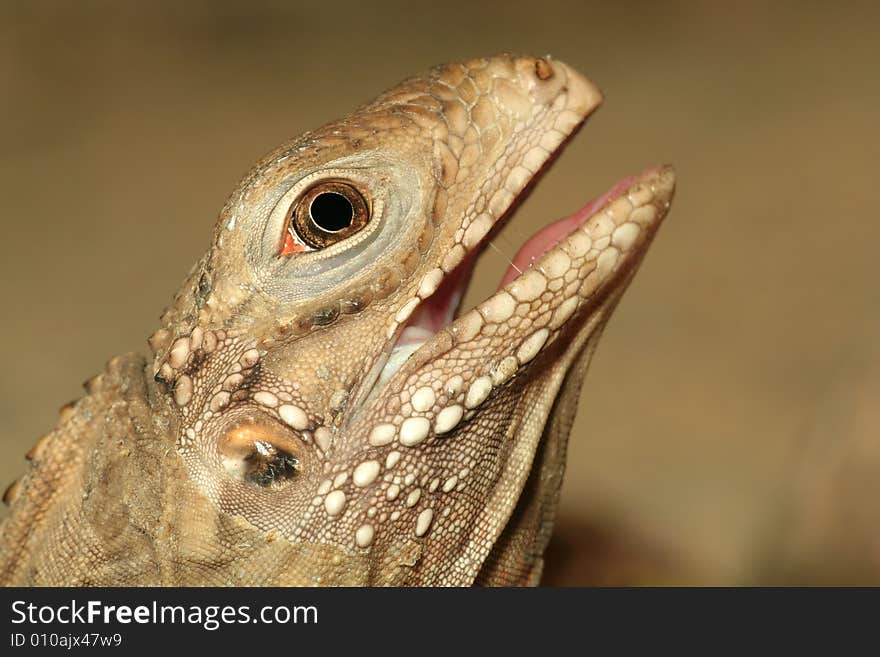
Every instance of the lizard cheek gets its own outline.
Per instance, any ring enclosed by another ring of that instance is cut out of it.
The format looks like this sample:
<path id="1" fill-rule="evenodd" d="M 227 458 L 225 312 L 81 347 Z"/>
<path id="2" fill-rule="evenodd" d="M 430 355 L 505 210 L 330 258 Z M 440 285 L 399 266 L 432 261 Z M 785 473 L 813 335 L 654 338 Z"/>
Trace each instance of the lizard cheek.
<path id="1" fill-rule="evenodd" d="M 240 481 L 263 488 L 280 486 L 295 478 L 301 470 L 301 458 L 291 441 L 280 435 L 270 427 L 262 424 L 247 423 L 235 425 L 225 432 L 219 440 L 218 448 L 224 469 L 232 477 Z"/>

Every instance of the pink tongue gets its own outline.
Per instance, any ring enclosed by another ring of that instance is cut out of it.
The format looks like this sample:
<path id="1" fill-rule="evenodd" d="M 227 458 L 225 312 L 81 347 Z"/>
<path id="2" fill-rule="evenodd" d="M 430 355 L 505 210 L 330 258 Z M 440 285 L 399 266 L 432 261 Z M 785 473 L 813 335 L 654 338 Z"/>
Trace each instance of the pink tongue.
<path id="1" fill-rule="evenodd" d="M 539 258 L 593 215 L 598 210 L 619 196 L 635 182 L 637 176 L 628 176 L 616 184 L 606 193 L 588 203 L 576 213 L 570 216 L 559 220 L 547 226 L 534 235 L 519 249 L 512 262 L 512 266 L 508 268 L 500 284 L 499 289 L 509 283 L 532 265 L 535 260 Z"/>

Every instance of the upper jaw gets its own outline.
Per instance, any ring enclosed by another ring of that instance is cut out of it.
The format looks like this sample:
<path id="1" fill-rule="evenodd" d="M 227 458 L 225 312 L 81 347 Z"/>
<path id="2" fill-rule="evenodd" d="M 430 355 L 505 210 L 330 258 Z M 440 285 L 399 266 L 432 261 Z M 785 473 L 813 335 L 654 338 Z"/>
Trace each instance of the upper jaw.
<path id="1" fill-rule="evenodd" d="M 417 276 L 415 294 L 403 297 L 389 312 L 390 322 L 385 328 L 388 340 L 376 356 L 372 367 L 351 393 L 347 426 L 353 425 L 358 416 L 418 346 L 451 322 L 457 310 L 477 257 L 486 245 L 488 238 L 512 212 L 568 141 L 603 100 L 602 94 L 596 85 L 563 63 L 546 58 L 514 57 L 509 59 L 515 72 L 509 79 L 502 76 L 495 80 L 493 98 L 497 112 L 516 124 L 503 150 L 484 145 L 478 162 L 467 169 L 461 166 L 467 158 L 466 149 L 452 159 L 452 134 L 446 145 L 435 149 L 435 167 L 442 169 L 444 178 L 438 193 L 447 209 L 436 230 L 446 237 L 429 256 L 430 261 Z M 479 125 L 476 108 L 469 110 L 478 132 L 491 133 L 492 125 Z"/>

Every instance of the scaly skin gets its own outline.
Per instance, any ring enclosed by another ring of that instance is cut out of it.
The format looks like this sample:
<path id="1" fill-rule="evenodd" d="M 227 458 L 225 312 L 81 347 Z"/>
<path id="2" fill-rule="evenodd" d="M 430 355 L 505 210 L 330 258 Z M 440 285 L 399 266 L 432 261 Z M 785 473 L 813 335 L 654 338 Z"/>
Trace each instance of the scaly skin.
<path id="1" fill-rule="evenodd" d="M 211 247 L 193 270 L 150 341 L 153 361 L 131 354 L 115 358 L 87 386 L 88 395 L 62 412 L 58 426 L 30 451 L 31 469 L 7 494 L 12 510 L 0 533 L 0 581 L 6 585 L 500 585 L 538 583 L 562 480 L 568 436 L 585 370 L 602 329 L 633 274 L 673 195 L 674 176 L 669 168 L 648 170 L 570 220 L 541 257 L 482 304 L 444 325 L 430 314 L 452 314 L 457 283 L 466 279 L 471 255 L 553 154 L 602 100 L 597 88 L 560 61 L 506 55 L 442 66 L 400 84 L 349 116 L 283 145 L 256 165 L 231 196 L 219 218 Z M 372 216 L 363 230 L 324 249 L 283 254 L 288 216 L 305 191 L 328 180 L 349 182 L 364 192 Z M 406 348 L 416 335 L 424 345 Z"/>

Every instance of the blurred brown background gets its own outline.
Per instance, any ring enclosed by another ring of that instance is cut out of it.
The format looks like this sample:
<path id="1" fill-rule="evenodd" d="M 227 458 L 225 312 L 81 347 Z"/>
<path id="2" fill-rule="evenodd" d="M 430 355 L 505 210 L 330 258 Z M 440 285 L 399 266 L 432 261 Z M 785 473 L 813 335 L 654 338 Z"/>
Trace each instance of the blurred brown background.
<path id="1" fill-rule="evenodd" d="M 880 583 L 880 406 L 880 312 L 876 268 L 880 229 L 877 213 L 878 21 L 877 5 L 805 3 L 683 3 L 437 2 L 282 2 L 4 2 L 0 7 L 0 282 L 5 320 L 0 328 L 5 374 L 0 380 L 0 481 L 10 481 L 24 469 L 23 452 L 54 423 L 57 407 L 81 394 L 80 384 L 116 352 L 146 349 L 145 340 L 188 268 L 207 246 L 214 217 L 237 180 L 257 158 L 286 138 L 344 113 L 402 78 L 435 63 L 505 50 L 552 54 L 584 72 L 604 88 L 606 103 L 534 192 L 496 244 L 508 256 L 536 227 L 570 212 L 623 176 L 667 160 L 679 170 L 679 192 L 670 217 L 607 331 L 586 383 L 571 449 L 559 527 L 549 560 L 548 583 Z M 506 263 L 491 250 L 481 263 L 468 303 L 476 302 L 496 286 Z"/>

